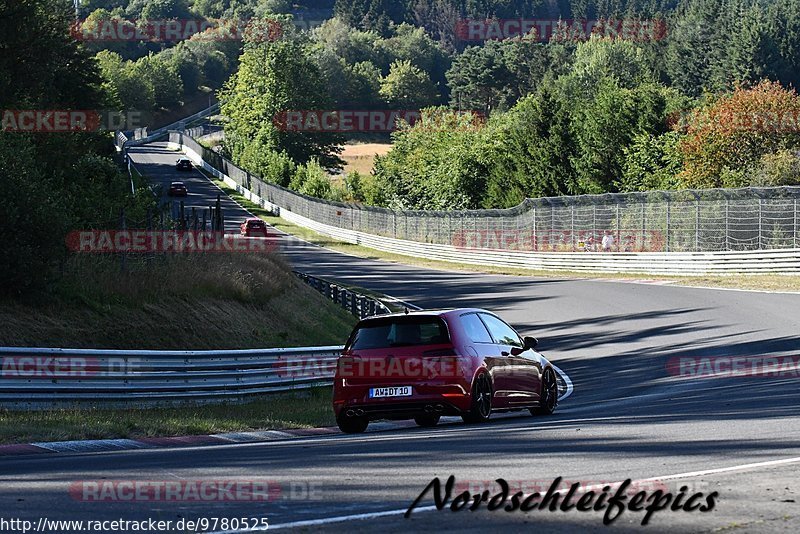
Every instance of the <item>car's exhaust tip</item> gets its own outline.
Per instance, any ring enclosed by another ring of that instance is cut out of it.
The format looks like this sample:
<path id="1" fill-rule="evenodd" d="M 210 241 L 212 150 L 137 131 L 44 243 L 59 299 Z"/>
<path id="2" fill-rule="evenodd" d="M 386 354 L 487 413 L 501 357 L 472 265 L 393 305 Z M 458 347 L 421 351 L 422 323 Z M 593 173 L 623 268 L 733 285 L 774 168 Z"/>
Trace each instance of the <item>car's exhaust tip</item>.
<path id="1" fill-rule="evenodd" d="M 354 417 L 355 415 L 355 411 L 351 409 L 350 409 L 346 411 L 345 414 L 348 417 Z"/>
<path id="2" fill-rule="evenodd" d="M 363 409 L 358 409 L 356 410 L 355 411 L 355 415 L 359 417 L 364 415 L 365 413 Z"/>

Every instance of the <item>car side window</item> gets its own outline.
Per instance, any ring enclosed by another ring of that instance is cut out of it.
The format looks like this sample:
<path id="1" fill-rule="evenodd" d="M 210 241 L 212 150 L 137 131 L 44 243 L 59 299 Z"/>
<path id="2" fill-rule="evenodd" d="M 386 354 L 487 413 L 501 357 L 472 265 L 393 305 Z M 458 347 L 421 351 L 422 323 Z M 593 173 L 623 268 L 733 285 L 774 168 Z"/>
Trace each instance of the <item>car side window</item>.
<path id="1" fill-rule="evenodd" d="M 507 324 L 495 316 L 481 313 L 480 317 L 486 325 L 490 333 L 496 342 L 500 344 L 508 345 L 522 348 L 523 344 L 518 334 Z"/>
<path id="2" fill-rule="evenodd" d="M 493 343 L 492 338 L 483 322 L 478 317 L 475 313 L 461 315 L 460 320 L 469 339 L 474 343 Z"/>

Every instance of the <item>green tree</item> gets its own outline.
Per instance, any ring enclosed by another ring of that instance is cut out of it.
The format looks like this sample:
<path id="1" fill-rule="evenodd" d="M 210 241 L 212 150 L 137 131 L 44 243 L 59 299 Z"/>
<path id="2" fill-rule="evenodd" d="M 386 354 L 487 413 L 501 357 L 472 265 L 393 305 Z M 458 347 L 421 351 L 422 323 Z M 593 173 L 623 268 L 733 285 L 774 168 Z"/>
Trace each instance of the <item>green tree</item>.
<path id="1" fill-rule="evenodd" d="M 601 193 L 615 190 L 617 182 L 622 175 L 626 148 L 639 133 L 656 133 L 658 129 L 663 129 L 666 106 L 666 99 L 661 88 L 653 85 L 644 85 L 634 89 L 621 88 L 610 79 L 602 82 L 594 98 L 580 102 L 573 116 L 573 129 L 577 143 L 577 154 L 571 159 L 578 176 L 579 191 L 585 193 Z"/>
<path id="2" fill-rule="evenodd" d="M 450 55 L 421 28 L 415 27 L 409 24 L 404 23 L 394 27 L 394 35 L 376 43 L 383 57 L 387 58 L 387 68 L 390 62 L 407 60 L 420 69 L 427 73 L 440 95 L 446 100 L 447 96 L 446 73 L 450 65 L 451 60 Z"/>
<path id="3" fill-rule="evenodd" d="M 725 12 L 723 6 L 724 0 L 689 0 L 680 14 L 673 21 L 670 27 L 669 39 L 666 54 L 666 70 L 671 81 L 671 85 L 686 95 L 697 96 L 708 90 L 713 90 L 712 81 L 714 71 L 722 62 L 725 51 L 724 35 L 720 28 Z"/>
<path id="4" fill-rule="evenodd" d="M 577 154 L 576 140 L 572 136 L 570 107 L 567 101 L 552 88 L 543 85 L 536 93 L 524 98 L 508 113 L 494 120 L 494 131 L 487 135 L 492 141 L 492 163 L 486 197 L 483 203 L 485 207 L 510 207 L 518 204 L 525 198 L 580 193 L 580 188 L 577 182 L 577 175 L 572 163 Z"/>
<path id="5" fill-rule="evenodd" d="M 480 207 L 486 186 L 487 166 L 487 155 L 485 149 L 484 129 L 472 115 L 458 113 L 441 107 L 422 110 L 422 118 L 412 126 L 403 124 L 400 129 L 392 134 L 394 145 L 391 151 L 384 156 L 376 158 L 375 164 L 376 188 L 369 194 L 365 193 L 365 200 L 369 201 L 369 196 L 383 197 L 385 204 L 398 209 L 427 209 L 450 210 L 467 209 Z"/>
<path id="6" fill-rule="evenodd" d="M 680 144 L 685 166 L 680 176 L 683 187 L 694 188 L 721 187 L 740 187 L 748 184 L 750 174 L 756 172 L 763 156 L 783 150 L 800 148 L 800 134 L 797 127 L 797 118 L 800 114 L 800 98 L 795 91 L 786 89 L 776 82 L 765 81 L 752 88 L 737 88 L 732 94 L 723 96 L 694 111 Z"/>
<path id="7" fill-rule="evenodd" d="M 291 33 L 291 25 L 284 18 L 284 38 L 272 41 L 246 39 L 238 72 L 231 77 L 219 93 L 222 113 L 229 117 L 225 127 L 226 137 L 226 147 L 236 162 L 240 160 L 248 144 L 258 137 L 260 145 L 269 150 L 284 152 L 296 162 L 304 163 L 316 158 L 325 168 L 336 168 L 342 164 L 338 154 L 341 150 L 341 136 L 332 132 L 310 131 L 292 131 L 280 127 L 280 117 L 287 112 L 331 109 L 332 102 L 325 88 L 319 71 L 306 48 Z M 253 23 L 265 25 L 273 24 L 272 19 Z"/>
<path id="8" fill-rule="evenodd" d="M 166 49 L 158 55 L 166 64 L 168 69 L 178 74 L 180 81 L 180 85 L 183 89 L 184 94 L 189 95 L 196 93 L 202 81 L 203 74 L 201 70 L 199 59 L 185 42 L 181 42 L 174 47 Z"/>
<path id="9" fill-rule="evenodd" d="M 616 187 L 621 192 L 677 189 L 681 186 L 678 176 L 682 168 L 682 158 L 679 147 L 681 136 L 678 132 L 669 132 L 661 135 L 646 133 L 637 134 L 630 145 L 625 148 L 625 157 L 621 179 Z"/>
<path id="10" fill-rule="evenodd" d="M 381 81 L 380 94 L 394 109 L 418 109 L 432 105 L 438 96 L 435 87 L 426 73 L 408 60 L 399 60 L 391 64 L 389 74 Z"/>
<path id="11" fill-rule="evenodd" d="M 178 106 L 183 93 L 183 85 L 177 68 L 174 63 L 168 62 L 163 56 L 151 54 L 138 60 L 133 64 L 132 71 L 134 77 L 144 81 L 153 87 L 153 97 L 156 107 L 169 109 Z"/>
<path id="12" fill-rule="evenodd" d="M 131 61 L 123 61 L 120 55 L 115 52 L 102 51 L 97 54 L 96 58 L 103 81 L 103 87 L 108 95 L 112 105 L 124 110 L 137 110 L 150 111 L 155 108 L 155 100 L 154 87 L 149 79 L 137 76 Z"/>

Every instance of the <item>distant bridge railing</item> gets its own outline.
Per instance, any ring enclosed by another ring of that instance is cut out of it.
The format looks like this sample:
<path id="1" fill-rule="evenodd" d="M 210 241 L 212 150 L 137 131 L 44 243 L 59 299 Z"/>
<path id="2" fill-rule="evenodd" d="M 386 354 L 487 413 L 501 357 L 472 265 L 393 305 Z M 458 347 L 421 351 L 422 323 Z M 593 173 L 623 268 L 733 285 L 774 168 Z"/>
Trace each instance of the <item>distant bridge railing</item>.
<path id="1" fill-rule="evenodd" d="M 114 350 L 0 347 L 0 406 L 11 408 L 46 408 L 65 405 L 96 406 L 140 406 L 182 403 L 204 403 L 246 400 L 256 395 L 302 389 L 331 384 L 341 346 L 292 348 L 198 351 Z"/>

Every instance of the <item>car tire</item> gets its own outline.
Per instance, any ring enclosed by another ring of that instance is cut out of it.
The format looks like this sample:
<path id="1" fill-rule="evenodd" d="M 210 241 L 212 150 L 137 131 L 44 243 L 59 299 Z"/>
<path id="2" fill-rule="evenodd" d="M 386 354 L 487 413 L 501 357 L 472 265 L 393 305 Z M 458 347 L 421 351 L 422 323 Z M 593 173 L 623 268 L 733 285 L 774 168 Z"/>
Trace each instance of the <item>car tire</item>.
<path id="1" fill-rule="evenodd" d="M 475 380 L 472 389 L 472 399 L 470 411 L 462 415 L 462 418 L 465 423 L 481 423 L 487 421 L 491 415 L 492 391 L 491 379 L 488 373 L 481 373 Z"/>
<path id="2" fill-rule="evenodd" d="M 369 420 L 365 417 L 343 417 L 337 417 L 337 424 L 340 430 L 345 433 L 352 434 L 362 433 L 368 428 Z"/>
<path id="3" fill-rule="evenodd" d="M 421 427 L 433 427 L 437 425 L 440 419 L 440 415 L 432 414 L 426 414 L 422 415 L 419 415 L 413 418 L 416 424 Z"/>
<path id="4" fill-rule="evenodd" d="M 540 397 L 540 404 L 538 407 L 529 409 L 532 415 L 549 415 L 553 413 L 558 405 L 558 387 L 555 373 L 552 368 L 547 368 L 542 377 L 542 391 Z"/>

